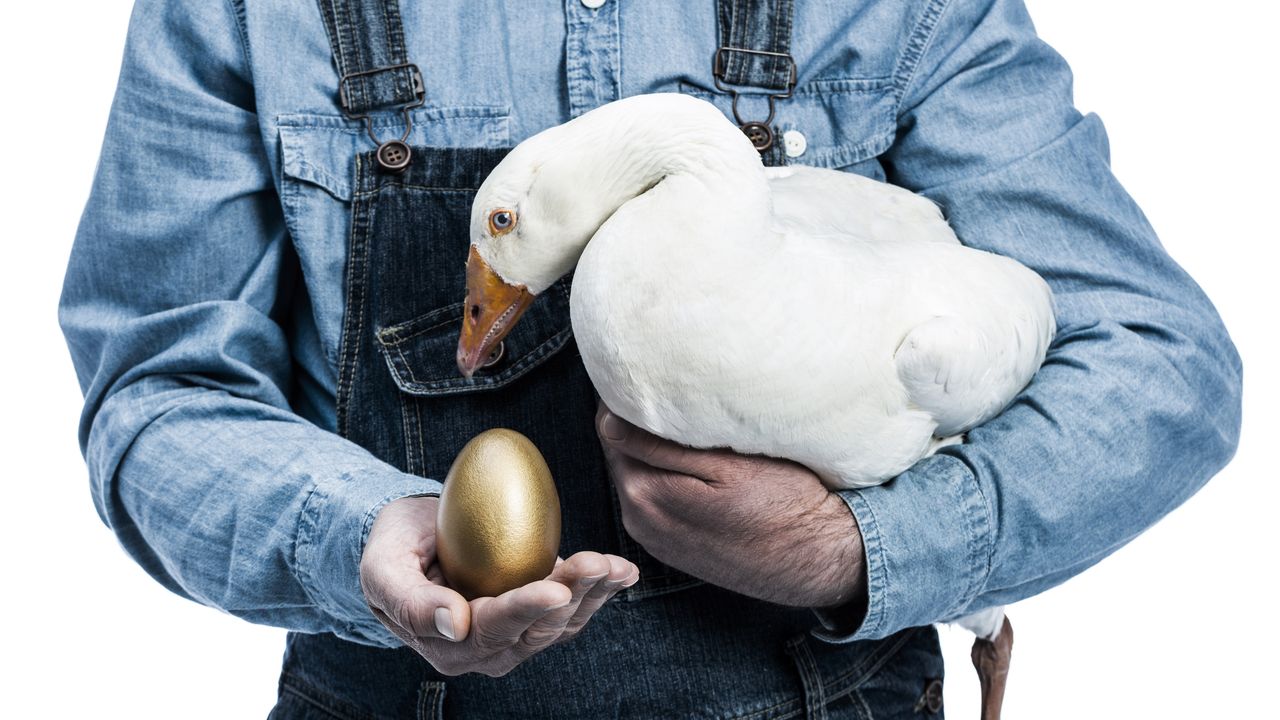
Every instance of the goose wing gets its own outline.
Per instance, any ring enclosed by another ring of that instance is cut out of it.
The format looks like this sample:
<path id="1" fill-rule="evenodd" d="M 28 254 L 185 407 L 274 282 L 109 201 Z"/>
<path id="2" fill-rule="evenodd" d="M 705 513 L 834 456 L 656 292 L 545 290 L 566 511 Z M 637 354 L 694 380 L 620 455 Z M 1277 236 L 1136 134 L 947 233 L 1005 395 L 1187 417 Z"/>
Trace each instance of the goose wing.
<path id="1" fill-rule="evenodd" d="M 866 240 L 887 241 L 902 240 L 958 244 L 958 240 L 944 218 L 940 207 L 928 199 L 899 187 L 855 174 L 806 166 L 764 168 L 772 199 L 775 229 L 788 234 L 809 235 L 849 234 Z"/>

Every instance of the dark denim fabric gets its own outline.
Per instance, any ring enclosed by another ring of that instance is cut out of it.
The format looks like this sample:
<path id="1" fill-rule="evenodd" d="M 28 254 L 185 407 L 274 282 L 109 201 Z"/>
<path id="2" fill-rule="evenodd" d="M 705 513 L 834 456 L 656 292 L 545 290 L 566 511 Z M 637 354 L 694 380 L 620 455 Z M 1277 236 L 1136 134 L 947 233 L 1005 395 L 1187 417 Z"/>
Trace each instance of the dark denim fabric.
<path id="1" fill-rule="evenodd" d="M 440 677 L 413 651 L 373 648 L 343 641 L 331 635 L 291 634 L 279 699 L 270 720 L 318 720 L 326 718 L 561 718 L 565 719 L 746 718 L 753 720 L 788 718 L 880 720 L 942 718 L 922 707 L 921 698 L 932 679 L 943 677 L 936 631 L 930 627 L 905 630 L 884 640 L 831 645 L 804 634 L 802 614 L 764 610 L 760 604 L 706 585 L 635 603 L 610 603 L 571 644 L 549 648 L 501 679 L 472 674 L 451 678 Z"/>

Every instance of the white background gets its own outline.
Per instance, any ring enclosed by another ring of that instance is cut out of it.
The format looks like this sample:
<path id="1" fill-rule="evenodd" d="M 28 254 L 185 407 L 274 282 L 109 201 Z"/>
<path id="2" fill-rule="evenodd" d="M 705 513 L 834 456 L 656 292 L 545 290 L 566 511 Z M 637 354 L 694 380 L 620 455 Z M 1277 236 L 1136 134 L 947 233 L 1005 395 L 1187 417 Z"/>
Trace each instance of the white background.
<path id="1" fill-rule="evenodd" d="M 1195 276 L 1218 306 L 1245 360 L 1246 378 L 1244 436 L 1235 461 L 1185 506 L 1102 564 L 1064 585 L 1011 608 L 1018 642 L 1006 705 L 1006 718 L 1239 717 L 1275 714 L 1278 641 L 1276 618 L 1278 461 L 1270 454 L 1280 430 L 1277 353 L 1278 150 L 1275 105 L 1279 14 L 1270 2 L 1030 1 L 1041 35 L 1066 56 L 1076 72 L 1078 106 L 1101 115 L 1110 131 L 1115 171 L 1151 219 L 1170 253 Z M 80 396 L 54 313 L 64 266 L 91 180 L 118 69 L 130 6 L 126 0 L 7 3 L 0 39 L 3 164 L 0 174 L 4 252 L 0 267 L 2 327 L 0 440 L 6 460 L 0 487 L 0 544 L 4 572 L 0 595 L 0 717 L 236 718 L 265 716 L 273 701 L 284 632 L 249 624 L 170 595 L 130 562 L 94 513 L 75 435 Z M 966 655 L 970 637 L 959 630 L 943 630 L 950 672 L 946 698 L 951 718 L 977 717 L 977 684 Z"/>

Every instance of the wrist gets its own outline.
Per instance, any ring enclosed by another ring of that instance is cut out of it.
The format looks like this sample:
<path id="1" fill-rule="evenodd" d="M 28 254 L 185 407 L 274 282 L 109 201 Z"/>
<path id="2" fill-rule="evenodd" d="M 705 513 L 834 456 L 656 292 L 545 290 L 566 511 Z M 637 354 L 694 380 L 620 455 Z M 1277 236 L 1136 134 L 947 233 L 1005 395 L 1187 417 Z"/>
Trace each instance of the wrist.
<path id="1" fill-rule="evenodd" d="M 396 640 L 369 611 L 360 581 L 360 567 L 366 543 L 375 520 L 389 503 L 412 494 L 431 493 L 441 487 L 438 482 L 391 470 L 384 474 L 367 474 L 357 477 L 346 473 L 317 482 L 305 501 L 299 523 L 295 545 L 294 566 L 299 582 L 316 608 L 330 617 L 336 635 L 356 642 L 386 646 L 398 644 Z"/>
<path id="2" fill-rule="evenodd" d="M 829 492 L 824 500 L 823 515 L 830 518 L 826 535 L 830 549 L 829 554 L 830 558 L 824 580 L 820 583 L 813 607 L 840 608 L 842 616 L 851 617 L 856 614 L 859 624 L 866 611 L 868 594 L 865 551 L 860 530 L 856 520 L 846 504 L 837 494 Z"/>

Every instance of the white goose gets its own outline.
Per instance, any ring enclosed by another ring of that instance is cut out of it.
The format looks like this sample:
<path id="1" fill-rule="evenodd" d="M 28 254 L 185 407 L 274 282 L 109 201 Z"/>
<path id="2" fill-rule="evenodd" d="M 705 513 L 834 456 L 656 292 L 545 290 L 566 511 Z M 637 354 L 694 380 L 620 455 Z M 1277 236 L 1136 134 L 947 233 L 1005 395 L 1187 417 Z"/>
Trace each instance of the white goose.
<path id="1" fill-rule="evenodd" d="M 1039 275 L 1010 259 L 962 246 L 933 202 L 900 188 L 847 173 L 808 167 L 765 168 L 747 138 L 710 103 L 675 93 L 621 99 L 529 138 L 504 158 L 479 189 L 473 205 L 467 277 L 468 303 L 458 350 L 458 367 L 468 377 L 483 363 L 537 295 L 576 267 L 570 303 L 573 331 L 586 369 L 602 399 L 614 413 L 654 434 L 696 447 L 720 447 L 800 461 L 833 489 L 878 485 L 997 414 L 1028 384 L 1044 358 L 1055 328 L 1050 291 Z M 1001 608 L 958 621 L 979 635 L 974 654 L 984 684 L 984 718 L 998 715 L 1011 636 Z"/>

